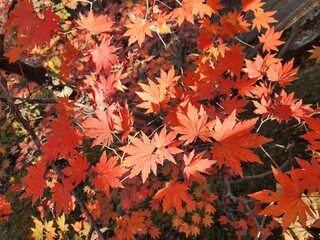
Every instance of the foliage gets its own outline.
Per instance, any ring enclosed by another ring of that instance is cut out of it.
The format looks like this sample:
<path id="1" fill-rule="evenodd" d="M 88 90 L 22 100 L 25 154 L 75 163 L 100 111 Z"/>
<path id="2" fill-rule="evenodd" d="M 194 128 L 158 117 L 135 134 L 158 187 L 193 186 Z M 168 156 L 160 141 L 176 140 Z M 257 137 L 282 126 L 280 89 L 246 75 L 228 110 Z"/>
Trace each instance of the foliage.
<path id="1" fill-rule="evenodd" d="M 19 0 L 1 2 L 1 29 L 4 45 L 2 58 L 7 59 L 9 66 L 20 66 L 21 70 L 0 71 L 2 102 L 0 138 L 1 165 L 0 220 L 5 233 L 9 238 L 58 239 L 134 239 L 138 236 L 155 239 L 175 238 L 206 239 L 248 238 L 265 239 L 272 235 L 278 237 L 279 227 L 285 239 L 314 238 L 313 230 L 320 227 L 319 178 L 320 120 L 317 116 L 319 109 L 303 102 L 286 89 L 295 80 L 299 68 L 294 66 L 294 59 L 287 61 L 276 57 L 283 43 L 281 31 L 275 31 L 275 11 L 266 11 L 262 0 L 239 0 L 239 8 L 229 9 L 220 0 L 118 1 L 74 1 L 64 0 L 60 3 L 47 1 L 39 7 L 36 1 Z M 281 126 L 298 121 L 297 130 L 301 132 L 300 140 L 309 142 L 296 156 L 303 154 L 306 159 L 294 158 L 294 145 L 288 142 L 282 146 L 271 132 L 272 124 Z M 240 38 L 250 31 L 256 31 L 256 47 L 244 42 Z M 285 160 L 272 158 L 268 152 L 279 146 Z M 313 46 L 310 57 L 319 63 L 319 46 Z M 23 72 L 26 60 L 35 72 Z M 247 52 L 257 51 L 254 58 L 249 58 Z M 259 185 L 268 178 L 268 186 Z"/>

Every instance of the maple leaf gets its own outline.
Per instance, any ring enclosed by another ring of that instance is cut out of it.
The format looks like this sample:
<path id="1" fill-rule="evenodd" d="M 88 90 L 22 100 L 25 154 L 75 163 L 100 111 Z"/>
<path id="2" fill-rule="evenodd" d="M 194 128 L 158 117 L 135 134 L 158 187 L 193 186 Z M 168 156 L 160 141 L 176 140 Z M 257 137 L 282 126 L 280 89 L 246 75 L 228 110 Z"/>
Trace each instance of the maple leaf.
<path id="1" fill-rule="evenodd" d="M 179 25 L 180 27 L 185 20 L 192 24 L 194 24 L 194 16 L 192 12 L 193 10 L 192 5 L 191 5 L 187 3 L 191 1 L 185 0 L 182 3 L 182 7 L 176 8 L 172 11 L 171 16 L 172 20 L 173 19 L 177 18 L 177 21 Z"/>
<path id="2" fill-rule="evenodd" d="M 92 57 L 92 59 L 96 66 L 96 72 L 100 72 L 102 68 L 103 69 L 108 73 L 110 73 L 110 71 L 113 65 L 118 64 L 118 59 L 117 55 L 114 54 L 119 48 L 112 46 L 110 46 L 111 39 L 110 37 L 107 41 L 104 37 L 99 46 L 94 48 L 94 49 L 89 50 L 90 53 Z"/>
<path id="3" fill-rule="evenodd" d="M 176 163 L 174 159 L 173 155 L 176 154 L 183 152 L 184 151 L 180 149 L 175 146 L 180 143 L 176 141 L 173 140 L 177 137 L 175 132 L 170 132 L 167 134 L 166 126 L 164 126 L 160 132 L 160 134 L 156 133 L 155 132 L 154 138 L 156 149 L 155 153 L 159 158 L 162 165 L 165 158 L 166 159 L 174 163 Z"/>
<path id="4" fill-rule="evenodd" d="M 19 1 L 18 3 L 18 7 L 14 8 L 10 13 L 11 22 L 10 20 L 10 26 L 17 26 L 18 28 L 18 33 L 20 34 L 24 34 L 33 29 L 34 27 L 33 23 L 38 19 L 37 15 L 34 13 L 33 9 L 33 5 L 31 2 L 27 1 Z"/>
<path id="5" fill-rule="evenodd" d="M 130 155 L 126 157 L 122 163 L 123 167 L 134 167 L 131 169 L 130 176 L 131 178 L 138 175 L 141 171 L 142 175 L 142 179 L 143 183 L 145 182 L 151 170 L 152 170 L 155 175 L 157 175 L 156 170 L 157 172 L 157 163 L 162 164 L 161 160 L 155 153 L 156 147 L 154 139 L 150 140 L 142 131 L 142 139 L 134 138 L 136 137 L 129 136 L 129 140 L 131 141 L 131 144 L 120 148 L 120 150 Z"/>
<path id="6" fill-rule="evenodd" d="M 260 36 L 258 37 L 261 43 L 263 43 L 263 51 L 267 51 L 269 52 L 272 50 L 278 51 L 278 49 L 277 47 L 285 43 L 284 42 L 284 41 L 279 40 L 281 37 L 283 31 L 277 32 L 276 33 L 274 27 L 272 27 L 268 29 L 266 33 L 261 35 L 261 38 Z"/>
<path id="7" fill-rule="evenodd" d="M 20 47 L 11 47 L 9 52 L 8 52 L 3 55 L 9 58 L 9 63 L 11 63 L 15 62 L 20 59 L 20 55 L 23 51 L 24 50 Z"/>
<path id="8" fill-rule="evenodd" d="M 319 187 L 320 173 L 320 165 L 318 160 L 314 157 L 312 157 L 311 162 L 304 160 L 300 159 L 296 159 L 301 169 L 296 169 L 289 171 L 294 173 L 297 177 L 301 179 L 301 183 L 304 188 L 309 190 L 307 191 L 310 192 L 314 192 L 320 189 Z"/>
<path id="9" fill-rule="evenodd" d="M 305 189 L 302 185 L 298 178 L 293 174 L 291 174 L 291 178 L 285 174 L 272 167 L 273 173 L 277 181 L 281 184 L 281 188 L 278 193 L 274 192 L 270 190 L 265 190 L 247 195 L 256 199 L 266 203 L 271 203 L 276 202 L 276 204 L 271 204 L 258 214 L 261 215 L 271 215 L 277 217 L 282 215 L 282 226 L 284 231 L 293 223 L 297 220 L 297 217 L 299 217 L 299 222 L 306 228 L 307 214 L 313 217 L 313 214 L 309 207 L 302 198 L 307 198 L 304 194 Z"/>
<path id="10" fill-rule="evenodd" d="M 264 12 L 263 9 L 258 9 L 258 10 L 254 12 L 255 17 L 252 21 L 252 29 L 255 28 L 255 26 L 260 33 L 261 27 L 269 29 L 269 24 L 272 23 L 279 22 L 272 17 L 276 12 L 277 11 L 270 11 Z"/>
<path id="11" fill-rule="evenodd" d="M 198 48 L 203 50 L 204 51 L 208 50 L 210 47 L 214 46 L 212 39 L 213 40 L 215 36 L 215 34 L 213 32 L 205 30 L 199 30 L 199 35 L 197 39 L 196 39 L 198 43 Z"/>
<path id="12" fill-rule="evenodd" d="M 71 120 L 69 118 L 66 111 L 61 111 L 58 115 L 57 119 L 50 123 L 52 130 L 52 134 L 46 135 L 47 143 L 41 146 L 41 151 L 43 152 L 43 156 L 42 160 L 49 163 L 57 159 L 58 156 L 62 158 L 68 158 L 70 153 L 74 152 L 74 150 L 78 145 L 81 141 L 81 137 L 75 130 L 72 126 Z"/>
<path id="13" fill-rule="evenodd" d="M 114 23 L 113 21 L 112 21 L 107 17 L 103 15 L 97 16 L 92 12 L 94 11 L 89 11 L 87 17 L 84 16 L 80 14 L 80 20 L 76 20 L 75 22 L 81 27 L 77 27 L 80 29 L 85 29 L 92 34 L 98 35 L 99 34 L 103 32 L 110 32 L 113 30 L 112 27 Z"/>
<path id="14" fill-rule="evenodd" d="M 124 107 L 121 107 L 119 103 L 118 106 L 119 118 L 117 118 L 113 121 L 115 121 L 115 130 L 117 130 L 119 132 L 123 132 L 121 139 L 123 141 L 127 138 L 129 133 L 131 132 L 133 123 L 134 121 L 132 116 L 129 111 L 127 102 L 126 101 Z"/>
<path id="15" fill-rule="evenodd" d="M 205 4 L 204 5 L 204 0 L 191 0 L 187 1 L 183 1 L 186 2 L 191 5 L 192 10 L 192 14 L 197 15 L 199 15 L 201 19 L 204 18 L 204 15 L 208 15 L 206 16 L 211 17 L 213 10 L 209 5 Z"/>
<path id="16" fill-rule="evenodd" d="M 179 134 L 183 135 L 179 137 L 179 140 L 185 141 L 184 145 L 186 145 L 192 142 L 198 137 L 204 141 L 212 142 L 211 141 L 209 137 L 211 136 L 211 132 L 206 124 L 208 119 L 207 115 L 202 106 L 201 104 L 200 108 L 200 112 L 189 102 L 187 106 L 186 112 L 182 111 L 177 112 L 177 118 L 179 122 L 180 126 L 176 126 L 171 128 L 178 134 Z"/>
<path id="17" fill-rule="evenodd" d="M 68 158 L 68 162 L 70 165 L 62 170 L 62 171 L 65 175 L 69 177 L 68 180 L 73 184 L 76 186 L 81 182 L 84 181 L 87 175 L 87 170 L 90 164 L 87 161 L 85 156 L 83 154 L 83 156 L 78 153 L 76 153 L 76 155 L 70 158 Z"/>
<path id="18" fill-rule="evenodd" d="M 311 115 L 312 111 L 309 105 L 303 105 L 302 100 L 294 99 L 294 93 L 287 94 L 283 89 L 280 94 L 281 95 L 275 94 L 273 101 L 271 98 L 267 98 L 262 97 L 261 102 L 253 101 L 254 104 L 257 109 L 254 112 L 257 114 L 261 114 L 263 118 L 271 114 L 272 119 L 276 119 L 278 122 L 290 120 L 292 117 L 296 118 L 299 123 L 301 118 L 305 118 Z"/>
<path id="19" fill-rule="evenodd" d="M 128 45 L 130 45 L 137 41 L 139 46 L 141 47 L 145 39 L 145 35 L 147 35 L 150 37 L 152 37 L 152 33 L 150 28 L 152 24 L 151 23 L 144 20 L 145 19 L 138 18 L 134 20 L 131 20 L 132 22 L 128 24 L 124 25 L 128 28 L 126 32 L 125 32 L 123 36 L 127 36 L 129 37 L 129 41 Z"/>
<path id="20" fill-rule="evenodd" d="M 282 87 L 289 84 L 298 78 L 294 76 L 297 74 L 299 67 L 295 68 L 293 68 L 293 64 L 294 60 L 293 58 L 291 61 L 285 63 L 283 66 L 281 62 L 272 65 L 267 72 L 268 79 L 273 82 L 278 82 L 281 87 L 282 85 Z"/>
<path id="21" fill-rule="evenodd" d="M 140 86 L 143 90 L 143 92 L 136 92 L 136 93 L 144 102 L 137 105 L 138 107 L 142 108 L 147 109 L 146 113 L 150 113 L 155 112 L 155 113 L 159 112 L 162 108 L 167 108 L 170 106 L 166 103 L 168 103 L 170 98 L 167 94 L 166 86 L 162 84 L 157 84 L 149 79 L 148 80 L 148 86 L 147 84 L 139 83 Z"/>
<path id="22" fill-rule="evenodd" d="M 308 125 L 309 129 L 310 127 L 312 131 L 300 136 L 310 142 L 312 144 L 306 149 L 309 150 L 320 150 L 320 118 L 316 119 L 317 118 L 306 118 L 305 120 Z"/>
<path id="23" fill-rule="evenodd" d="M 183 210 L 182 205 L 182 201 L 184 201 L 187 205 L 187 209 L 191 209 L 190 210 L 195 208 L 195 204 L 192 198 L 187 192 L 189 188 L 183 181 L 182 183 L 172 180 L 168 182 L 167 182 L 165 187 L 161 189 L 154 195 L 153 199 L 158 200 L 163 199 L 163 212 L 166 212 L 173 206 L 176 210 L 179 215 Z"/>
<path id="24" fill-rule="evenodd" d="M 11 206 L 9 202 L 6 202 L 5 197 L 4 195 L 0 195 L 0 222 L 4 220 L 7 221 L 8 221 L 8 215 L 14 212 L 11 210 Z"/>
<path id="25" fill-rule="evenodd" d="M 245 12 L 249 11 L 250 10 L 256 12 L 256 11 L 260 11 L 261 7 L 266 3 L 262 2 L 260 1 L 262 0 L 241 0 L 242 4 L 242 8 L 241 10 Z"/>
<path id="26" fill-rule="evenodd" d="M 69 214 L 71 210 L 72 204 L 72 196 L 70 191 L 74 188 L 74 187 L 69 180 L 67 180 L 64 178 L 62 178 L 62 184 L 61 184 L 58 182 L 57 181 L 52 189 L 53 195 L 51 201 L 55 203 L 57 215 L 60 215 L 62 209 L 65 214 Z"/>
<path id="27" fill-rule="evenodd" d="M 225 119 L 223 123 L 217 118 L 215 127 L 212 136 L 216 141 L 212 149 L 212 153 L 213 159 L 217 159 L 220 168 L 224 164 L 229 167 L 237 173 L 242 177 L 243 177 L 242 169 L 240 163 L 241 161 L 246 162 L 253 162 L 262 163 L 258 156 L 251 151 L 250 148 L 256 148 L 263 144 L 271 141 L 271 139 L 266 138 L 255 133 L 251 134 L 250 132 L 254 127 L 255 124 L 258 119 L 257 118 L 248 120 L 241 122 L 236 123 L 236 112 L 234 111 L 230 116 Z"/>
<path id="28" fill-rule="evenodd" d="M 257 88 L 254 86 L 257 81 L 257 78 L 248 78 L 248 74 L 244 74 L 241 78 L 236 78 L 236 82 L 234 84 L 234 88 L 237 89 L 238 89 L 238 94 L 243 97 L 246 96 L 251 96 L 253 91 Z"/>
<path id="29" fill-rule="evenodd" d="M 220 1 L 222 0 L 207 0 L 206 3 L 207 1 L 207 5 L 211 7 L 213 13 L 218 14 L 218 11 L 224 7 L 221 4 L 220 6 Z"/>
<path id="30" fill-rule="evenodd" d="M 316 63 L 320 63 L 320 46 L 314 46 L 313 44 L 313 48 L 315 49 L 311 49 L 307 51 L 311 53 L 313 54 L 308 58 L 311 59 L 316 59 Z"/>
<path id="31" fill-rule="evenodd" d="M 208 174 L 208 173 L 207 169 L 211 167 L 211 165 L 215 163 L 217 161 L 210 160 L 206 158 L 202 158 L 205 153 L 205 151 L 198 153 L 195 157 L 195 151 L 193 150 L 188 156 L 184 154 L 183 159 L 185 164 L 184 171 L 184 172 L 189 180 L 190 176 L 194 177 L 196 181 L 200 182 L 204 182 L 206 178 L 202 175 L 200 173 Z"/>
<path id="32" fill-rule="evenodd" d="M 44 19 L 40 19 L 40 17 L 36 22 L 36 26 L 32 34 L 32 37 L 28 45 L 32 48 L 36 45 L 40 46 L 38 47 L 43 47 L 46 42 L 50 43 L 51 36 L 52 32 L 58 30 L 59 28 L 58 21 L 62 20 L 59 16 L 52 12 L 52 6 L 51 6 L 47 9 L 43 9 Z"/>
<path id="33" fill-rule="evenodd" d="M 106 153 L 104 152 L 100 158 L 99 163 L 96 164 L 92 169 L 95 173 L 96 174 L 93 180 L 93 184 L 94 184 L 96 188 L 101 189 L 108 197 L 110 193 L 110 187 L 115 188 L 123 188 L 123 186 L 119 179 L 123 174 L 127 172 L 127 169 L 119 165 L 117 167 L 116 165 L 118 161 L 118 157 L 111 157 L 111 158 L 107 160 Z"/>
<path id="34" fill-rule="evenodd" d="M 114 127 L 114 125 L 111 115 L 106 112 L 99 109 L 95 109 L 95 115 L 96 115 L 98 119 L 94 118 L 88 118 L 83 122 L 82 126 L 84 127 L 85 131 L 84 133 L 86 137 L 94 138 L 94 140 L 92 144 L 92 146 L 98 145 L 98 144 L 102 143 L 102 149 L 103 147 L 108 146 L 113 142 L 113 138 L 112 131 Z"/>
<path id="35" fill-rule="evenodd" d="M 36 166 L 31 166 L 27 168 L 28 173 L 23 179 L 24 184 L 25 183 L 26 187 L 25 191 L 27 191 L 21 196 L 24 197 L 28 197 L 32 196 L 32 205 L 34 204 L 37 199 L 42 197 L 44 190 L 47 186 L 46 181 L 44 178 L 44 176 L 46 172 L 46 165 L 44 161 L 43 160 L 41 161 L 37 161 L 35 165 Z"/>

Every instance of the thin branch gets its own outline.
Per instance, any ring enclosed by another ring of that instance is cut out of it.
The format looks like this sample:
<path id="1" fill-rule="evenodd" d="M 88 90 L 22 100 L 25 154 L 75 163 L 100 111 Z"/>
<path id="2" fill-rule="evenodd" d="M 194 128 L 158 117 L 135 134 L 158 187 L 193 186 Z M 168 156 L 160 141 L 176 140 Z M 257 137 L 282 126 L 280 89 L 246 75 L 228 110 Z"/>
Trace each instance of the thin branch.
<path id="1" fill-rule="evenodd" d="M 29 124 L 28 122 L 22 115 L 16 104 L 14 102 L 9 92 L 8 91 L 5 80 L 0 73 L 0 87 L 2 90 L 6 98 L 6 100 L 16 120 L 21 123 L 31 137 L 31 138 L 39 150 L 41 150 L 42 145 L 34 130 Z M 104 240 L 105 238 L 101 232 L 96 222 L 93 218 L 91 214 L 88 210 L 84 203 L 79 196 L 75 191 L 76 190 L 71 190 L 70 192 L 74 197 L 91 225 L 95 230 L 100 239 L 100 240 Z M 51 167 L 57 174 L 60 178 L 63 178 L 64 176 L 60 169 L 53 163 L 50 164 Z"/>
<path id="2" fill-rule="evenodd" d="M 12 99 L 15 103 L 16 100 L 18 100 L 24 103 L 28 102 L 29 103 L 47 104 L 54 104 L 58 103 L 58 100 L 54 98 L 27 98 L 15 97 L 17 98 L 12 97 Z M 0 100 L 4 102 L 7 102 L 7 98 L 4 96 L 0 96 Z"/>
<path id="3" fill-rule="evenodd" d="M 269 171 L 259 174 L 249 176 L 245 176 L 245 177 L 240 179 L 228 181 L 231 183 L 229 184 L 237 184 L 241 183 L 245 181 L 249 181 L 251 180 L 264 178 L 270 175 L 273 175 L 273 173 L 270 169 Z M 290 156 L 279 168 L 281 170 L 282 170 L 288 165 L 291 160 Z"/>

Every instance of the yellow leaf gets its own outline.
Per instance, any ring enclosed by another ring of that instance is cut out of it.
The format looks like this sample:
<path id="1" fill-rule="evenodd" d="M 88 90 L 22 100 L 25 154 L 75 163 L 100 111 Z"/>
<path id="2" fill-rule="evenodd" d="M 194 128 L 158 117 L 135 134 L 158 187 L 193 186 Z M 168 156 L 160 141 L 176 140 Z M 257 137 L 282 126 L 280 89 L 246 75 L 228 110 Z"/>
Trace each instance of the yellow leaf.
<path id="1" fill-rule="evenodd" d="M 69 228 L 69 224 L 66 224 L 65 221 L 65 215 L 64 213 L 57 219 L 56 223 L 57 221 L 58 226 L 61 231 L 65 232 L 69 231 L 68 226 Z"/>
<path id="2" fill-rule="evenodd" d="M 44 228 L 42 222 L 36 218 L 37 217 L 32 216 L 33 221 L 35 224 L 35 228 L 31 228 L 32 232 L 33 232 L 32 235 L 33 239 L 38 240 L 42 240 L 44 238 L 43 231 Z"/>

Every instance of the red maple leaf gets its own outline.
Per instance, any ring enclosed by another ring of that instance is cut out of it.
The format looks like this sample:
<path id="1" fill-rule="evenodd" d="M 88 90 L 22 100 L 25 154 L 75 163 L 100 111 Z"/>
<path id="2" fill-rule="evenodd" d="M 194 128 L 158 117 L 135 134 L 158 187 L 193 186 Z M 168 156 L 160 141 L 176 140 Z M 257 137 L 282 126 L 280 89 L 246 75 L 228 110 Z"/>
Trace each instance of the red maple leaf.
<path id="1" fill-rule="evenodd" d="M 56 119 L 50 124 L 52 128 L 52 134 L 46 135 L 47 143 L 41 146 L 41 150 L 43 153 L 43 161 L 47 162 L 51 162 L 57 159 L 58 156 L 62 158 L 68 158 L 70 153 L 72 153 L 77 146 L 78 146 L 81 141 L 81 136 L 77 132 L 72 126 L 72 123 L 65 111 L 61 111 L 58 115 L 57 119 Z"/>
<path id="2" fill-rule="evenodd" d="M 96 174 L 93 180 L 93 184 L 94 184 L 96 188 L 102 190 L 105 194 L 109 196 L 110 192 L 110 187 L 115 188 L 123 188 L 123 186 L 119 179 L 123 174 L 127 172 L 127 169 L 119 165 L 117 167 L 116 165 L 118 161 L 118 157 L 111 157 L 111 158 L 107 160 L 106 153 L 104 152 L 100 158 L 99 163 L 95 164 L 97 165 L 91 168 L 95 173 Z"/>
<path id="3" fill-rule="evenodd" d="M 32 204 L 34 204 L 37 199 L 42 197 L 44 190 L 47 186 L 46 181 L 44 178 L 46 171 L 46 166 L 45 162 L 42 160 L 36 162 L 35 166 L 31 166 L 27 168 L 28 173 L 23 179 L 24 184 L 25 183 L 26 187 L 25 191 L 27 191 L 21 196 L 24 197 L 28 197 L 32 196 Z"/>
<path id="4" fill-rule="evenodd" d="M 102 143 L 102 148 L 106 146 L 108 146 L 113 142 L 113 138 L 112 131 L 114 127 L 114 125 L 111 115 L 106 112 L 99 109 L 95 110 L 95 115 L 96 115 L 98 119 L 94 118 L 88 118 L 83 122 L 82 126 L 84 127 L 85 131 L 84 133 L 87 137 L 94 138 L 94 142 L 93 140 L 92 146 L 98 145 L 98 144 Z"/>
<path id="5" fill-rule="evenodd" d="M 306 189 L 311 193 L 316 191 L 320 189 L 319 185 L 320 177 L 320 165 L 318 160 L 314 157 L 312 157 L 311 162 L 304 160 L 300 159 L 296 159 L 301 169 L 297 169 L 291 170 L 295 175 L 301 179 L 301 183 L 304 187 Z"/>
<path id="6" fill-rule="evenodd" d="M 0 222 L 4 220 L 8 221 L 8 215 L 12 213 L 14 212 L 11 209 L 11 204 L 7 202 L 6 203 L 5 197 L 4 195 L 0 195 Z"/>
<path id="7" fill-rule="evenodd" d="M 271 215 L 277 217 L 282 215 L 282 226 L 284 231 L 293 223 L 297 220 L 297 217 L 299 217 L 299 221 L 302 225 L 302 226 L 306 227 L 307 215 L 313 216 L 313 213 L 303 200 L 302 198 L 307 198 L 304 194 L 305 189 L 295 174 L 291 174 L 291 179 L 285 174 L 272 167 L 272 170 L 277 181 L 281 184 L 281 188 L 278 193 L 274 192 L 270 190 L 265 190 L 248 195 L 265 203 L 272 203 L 261 212 L 260 211 L 259 215 Z"/>
<path id="8" fill-rule="evenodd" d="M 238 89 L 238 94 L 243 97 L 246 96 L 252 96 L 252 92 L 257 88 L 254 86 L 257 81 L 257 78 L 248 78 L 248 74 L 246 74 L 241 77 L 242 78 L 237 78 L 235 83 L 234 84 L 234 88 Z"/>
<path id="9" fill-rule="evenodd" d="M 183 207 L 182 206 L 182 201 L 183 201 L 187 204 L 186 209 L 187 207 L 187 210 L 191 211 L 195 208 L 195 204 L 192 198 L 187 192 L 189 188 L 183 181 L 182 183 L 172 180 L 169 182 L 167 182 L 165 187 L 161 189 L 154 195 L 153 199 L 158 200 L 163 199 L 163 212 L 166 212 L 173 206 L 177 211 L 179 215 L 182 211 Z"/>
<path id="10" fill-rule="evenodd" d="M 72 209 L 72 198 L 71 191 L 74 187 L 68 179 L 67 181 L 64 177 L 62 180 L 62 184 L 61 184 L 58 182 L 57 181 L 52 189 L 53 195 L 51 201 L 55 203 L 57 215 L 60 215 L 62 209 L 65 214 L 69 214 Z"/>
<path id="11" fill-rule="evenodd" d="M 84 29 L 91 33 L 96 35 L 101 33 L 104 32 L 110 32 L 114 29 L 112 27 L 114 23 L 114 22 L 110 20 L 107 16 L 103 15 L 97 16 L 92 12 L 94 11 L 89 11 L 88 15 L 86 17 L 80 14 L 80 20 L 76 20 L 76 23 L 81 27 L 77 27 L 80 29 Z"/>
<path id="12" fill-rule="evenodd" d="M 59 28 L 58 21 L 62 19 L 59 16 L 52 12 L 52 6 L 47 9 L 43 9 L 44 19 L 42 19 L 38 18 L 35 23 L 36 25 L 32 33 L 32 37 L 28 45 L 31 49 L 32 48 L 36 45 L 40 46 L 38 47 L 43 47 L 45 43 L 50 43 L 51 36 L 52 32 L 58 30 Z"/>
<path id="13" fill-rule="evenodd" d="M 179 124 L 178 126 L 172 127 L 172 129 L 178 134 L 179 134 L 183 135 L 179 137 L 179 140 L 185 141 L 184 145 L 186 145 L 194 141 L 198 137 L 204 141 L 208 141 L 211 142 L 210 138 L 209 137 L 211 136 L 211 132 L 208 127 L 207 124 L 208 117 L 202 106 L 200 106 L 200 110 L 198 111 L 196 107 L 195 107 L 190 103 L 188 103 L 186 111 L 181 111 L 177 112 L 177 117 Z"/>
<path id="14" fill-rule="evenodd" d="M 241 161 L 246 162 L 253 162 L 262 163 L 258 156 L 251 151 L 250 148 L 256 148 L 263 144 L 271 141 L 270 139 L 260 136 L 256 133 L 250 133 L 258 119 L 257 118 L 236 123 L 236 112 L 234 111 L 230 116 L 225 119 L 222 124 L 218 117 L 216 123 L 212 136 L 217 142 L 213 145 L 212 151 L 213 159 L 217 159 L 220 168 L 224 164 L 229 167 L 237 173 L 243 178 L 243 175 L 241 165 Z"/>
<path id="15" fill-rule="evenodd" d="M 107 41 L 104 37 L 99 46 L 89 51 L 92 57 L 92 59 L 96 66 L 96 72 L 100 72 L 102 68 L 103 69 L 107 72 L 109 73 L 113 65 L 118 64 L 118 59 L 117 55 L 113 54 L 114 53 L 118 50 L 118 48 L 113 46 L 110 46 L 111 39 L 110 37 Z"/>
<path id="16" fill-rule="evenodd" d="M 206 178 L 202 175 L 200 174 L 203 173 L 208 174 L 208 173 L 207 169 L 211 167 L 211 165 L 215 163 L 217 161 L 210 160 L 206 158 L 202 158 L 205 153 L 205 151 L 198 153 L 195 157 L 195 153 L 194 149 L 189 155 L 190 156 L 184 155 L 183 158 L 185 164 L 184 171 L 184 172 L 189 180 L 190 176 L 194 177 L 195 180 L 199 182 L 204 182 Z"/>
<path id="17" fill-rule="evenodd" d="M 294 59 L 290 60 L 292 61 L 286 62 L 283 66 L 280 60 L 277 64 L 273 64 L 269 69 L 267 72 L 268 79 L 273 82 L 278 82 L 281 87 L 282 85 L 282 87 L 289 84 L 298 78 L 294 76 L 297 74 L 299 67 L 295 68 L 293 68 L 293 65 Z"/>
<path id="18" fill-rule="evenodd" d="M 11 21 L 10 22 L 10 26 L 17 26 L 18 28 L 18 33 L 21 34 L 25 34 L 30 31 L 36 27 L 32 24 L 38 19 L 38 16 L 34 13 L 33 9 L 33 5 L 30 1 L 24 1 L 20 0 L 22 1 L 18 1 L 18 7 L 16 7 L 11 11 L 10 12 L 10 17 Z"/>
<path id="19" fill-rule="evenodd" d="M 70 158 L 68 158 L 68 162 L 70 165 L 62 170 L 63 173 L 67 176 L 69 181 L 76 186 L 81 182 L 84 181 L 87 175 L 87 170 L 90 164 L 87 161 L 85 156 L 80 154 L 76 152 L 76 154 Z"/>
<path id="20" fill-rule="evenodd" d="M 117 130 L 119 132 L 123 132 L 122 135 L 121 140 L 123 141 L 127 138 L 129 133 L 131 132 L 133 123 L 134 121 L 132 116 L 130 112 L 129 111 L 127 102 L 126 101 L 124 107 L 122 107 L 118 104 L 117 109 L 118 107 L 119 117 L 120 118 L 115 118 L 115 130 Z"/>
<path id="21" fill-rule="evenodd" d="M 306 118 L 305 120 L 308 125 L 309 129 L 310 127 L 312 131 L 309 132 L 301 136 L 299 136 L 303 138 L 310 142 L 311 144 L 308 148 L 308 150 L 320 150 L 320 118 Z"/>

